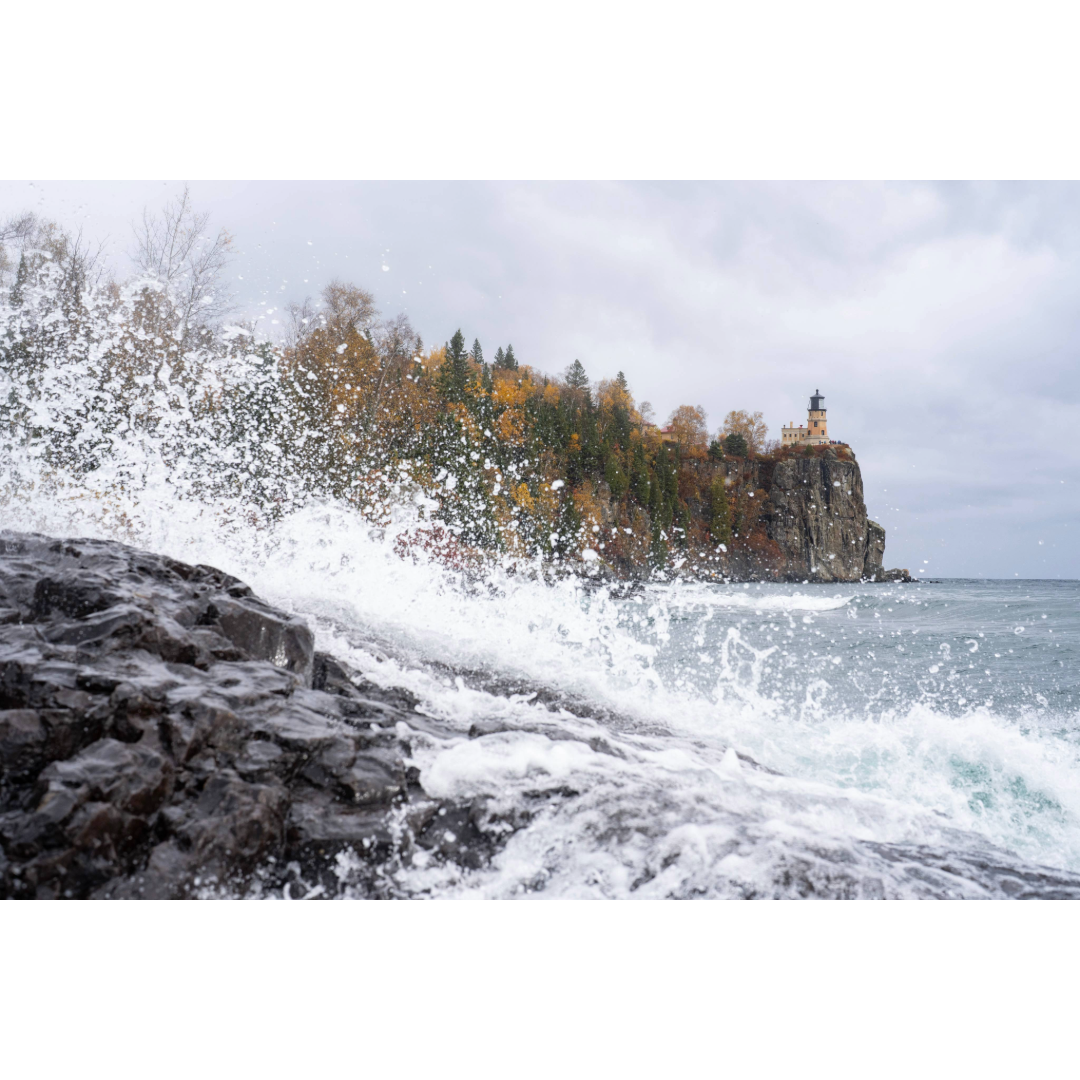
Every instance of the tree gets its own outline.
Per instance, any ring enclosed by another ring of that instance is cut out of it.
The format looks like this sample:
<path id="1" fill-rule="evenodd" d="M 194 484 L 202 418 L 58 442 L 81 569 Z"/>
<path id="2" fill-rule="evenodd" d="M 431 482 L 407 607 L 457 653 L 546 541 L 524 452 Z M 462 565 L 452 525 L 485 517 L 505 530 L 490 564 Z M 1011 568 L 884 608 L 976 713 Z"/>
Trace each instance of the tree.
<path id="1" fill-rule="evenodd" d="M 729 503 L 724 476 L 718 475 L 713 481 L 710 487 L 710 518 L 709 529 L 713 542 L 717 544 L 730 544 L 732 534 Z"/>
<path id="2" fill-rule="evenodd" d="M 558 523 L 558 538 L 555 544 L 555 552 L 562 557 L 568 557 L 575 553 L 580 544 L 580 536 L 582 525 L 582 519 L 571 490 L 566 490 L 561 501 Z"/>
<path id="3" fill-rule="evenodd" d="M 378 313 L 373 295 L 369 292 L 349 283 L 334 279 L 324 288 L 322 295 L 325 312 L 320 314 L 320 320 L 334 339 L 343 341 L 352 330 L 364 335 L 371 329 Z"/>
<path id="4" fill-rule="evenodd" d="M 514 355 L 512 344 L 507 346 L 505 353 L 501 347 L 497 349 L 494 360 L 494 367 L 501 370 L 518 370 L 518 363 Z"/>
<path id="5" fill-rule="evenodd" d="M 659 475 L 656 475 L 648 486 L 648 510 L 652 521 L 654 525 L 658 523 L 663 512 L 662 484 Z"/>
<path id="6" fill-rule="evenodd" d="M 223 285 L 222 278 L 233 241 L 225 229 L 219 229 L 215 236 L 206 235 L 209 212 L 197 213 L 192 206 L 189 191 L 186 185 L 181 194 L 166 205 L 159 217 L 144 209 L 141 223 L 133 226 L 135 245 L 131 255 L 140 272 L 157 280 L 168 287 L 177 309 L 181 342 L 185 348 L 207 325 L 232 310 L 232 299 Z"/>
<path id="7" fill-rule="evenodd" d="M 578 390 L 587 390 L 589 387 L 589 380 L 584 368 L 579 359 L 576 359 L 566 370 L 565 378 L 568 385 L 572 388 Z"/>
<path id="8" fill-rule="evenodd" d="M 761 412 L 757 411 L 752 414 L 743 410 L 732 410 L 726 416 L 718 437 L 722 442 L 729 435 L 734 434 L 741 435 L 746 441 L 748 452 L 742 455 L 757 454 L 762 451 L 768 431 Z"/>
<path id="9" fill-rule="evenodd" d="M 38 227 L 38 220 L 33 213 L 28 212 L 13 216 L 0 224 L 0 287 L 5 286 L 14 266 L 18 264 L 7 248 L 10 243 L 21 249 L 28 245 Z M 24 263 L 25 256 L 20 254 L 18 263 Z"/>
<path id="10" fill-rule="evenodd" d="M 471 356 L 474 362 L 479 365 L 484 365 L 484 359 L 482 349 L 478 339 L 474 339 L 474 340 L 471 352 Z"/>
<path id="11" fill-rule="evenodd" d="M 379 324 L 370 336 L 375 346 L 375 353 L 379 367 L 369 399 L 366 411 L 367 416 L 365 427 L 369 429 L 383 400 L 384 389 L 389 377 L 400 384 L 402 377 L 411 365 L 421 346 L 420 337 L 413 329 L 407 315 L 402 313 L 395 318 Z"/>
<path id="12" fill-rule="evenodd" d="M 613 451 L 608 454 L 605 465 L 605 479 L 609 486 L 612 496 L 616 500 L 620 500 L 627 491 L 629 484 L 621 465 L 618 454 Z"/>
<path id="13" fill-rule="evenodd" d="M 18 266 L 10 293 L 9 300 L 12 307 L 19 307 L 23 302 L 23 292 L 29 273 L 29 267 L 24 253 L 19 256 Z"/>
<path id="14" fill-rule="evenodd" d="M 464 338 L 459 328 L 446 346 L 446 358 L 439 372 L 439 388 L 443 397 L 450 401 L 459 401 L 463 399 L 468 379 L 468 355 L 466 351 Z"/>
<path id="15" fill-rule="evenodd" d="M 631 470 L 631 491 L 635 500 L 643 507 L 649 505 L 650 491 L 650 485 L 648 469 L 643 444 L 639 440 L 634 447 Z"/>
<path id="16" fill-rule="evenodd" d="M 696 454 L 705 452 L 708 439 L 706 415 L 703 408 L 684 405 L 676 409 L 672 414 L 669 421 L 676 442 L 682 452 Z"/>
<path id="17" fill-rule="evenodd" d="M 739 433 L 732 432 L 725 437 L 723 443 L 724 449 L 726 453 L 734 457 L 745 458 L 749 456 L 749 449 L 746 437 Z"/>

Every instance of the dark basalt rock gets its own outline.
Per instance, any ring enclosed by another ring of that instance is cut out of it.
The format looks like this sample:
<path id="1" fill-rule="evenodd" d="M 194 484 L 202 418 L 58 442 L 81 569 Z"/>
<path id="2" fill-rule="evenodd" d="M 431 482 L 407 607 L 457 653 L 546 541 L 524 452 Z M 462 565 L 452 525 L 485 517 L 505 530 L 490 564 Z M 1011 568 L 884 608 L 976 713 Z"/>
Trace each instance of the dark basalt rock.
<path id="1" fill-rule="evenodd" d="M 0 897 L 184 897 L 209 884 L 232 892 L 285 886 L 300 878 L 325 895 L 340 886 L 339 855 L 349 859 L 351 883 L 378 895 L 379 866 L 417 847 L 470 868 L 483 863 L 493 846 L 475 826 L 483 807 L 438 805 L 425 797 L 407 763 L 415 729 L 428 738 L 439 722 L 417 715 L 411 694 L 366 683 L 331 657 L 315 652 L 307 624 L 260 601 L 245 584 L 209 566 L 191 566 L 115 543 L 0 532 Z M 441 810 L 454 827 L 435 828 Z"/>
<path id="2" fill-rule="evenodd" d="M 895 569 L 887 570 L 879 569 L 873 577 L 872 580 L 876 582 L 901 583 L 911 583 L 916 580 L 910 574 L 909 569 Z"/>
<path id="3" fill-rule="evenodd" d="M 763 515 L 769 537 L 776 543 L 781 554 L 779 578 L 789 580 L 806 580 L 822 582 L 872 579 L 880 569 L 885 545 L 885 529 L 867 517 L 860 468 L 855 460 L 840 460 L 826 448 L 826 456 L 819 458 L 790 458 L 777 463 L 772 471 Z"/>

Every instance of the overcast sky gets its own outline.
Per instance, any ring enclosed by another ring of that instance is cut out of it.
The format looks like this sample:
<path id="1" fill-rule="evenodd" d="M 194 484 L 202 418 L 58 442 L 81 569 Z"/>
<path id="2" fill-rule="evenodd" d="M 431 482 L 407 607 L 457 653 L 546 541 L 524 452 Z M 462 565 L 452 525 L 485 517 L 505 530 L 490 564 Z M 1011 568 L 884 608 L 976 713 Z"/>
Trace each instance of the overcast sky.
<path id="1" fill-rule="evenodd" d="M 664 183 L 268 182 L 191 182 L 193 201 L 236 236 L 232 286 L 243 311 L 264 314 L 268 334 L 284 302 L 313 296 L 335 275 L 373 291 L 385 315 L 406 311 L 428 345 L 444 342 L 460 326 L 468 342 L 478 336 L 488 356 L 512 341 L 518 360 L 556 374 L 578 357 L 593 380 L 624 371 L 638 400 L 650 400 L 660 420 L 679 404 L 701 404 L 714 430 L 730 408 L 761 409 L 774 437 L 788 420 L 804 421 L 809 393 L 825 394 L 831 436 L 851 443 L 861 464 L 869 513 L 887 528 L 886 564 L 947 576 L 1080 577 L 1080 410 L 1080 184 Z M 180 190 L 181 183 L 0 182 L 0 216 L 30 208 L 102 240 L 121 271 L 132 219 Z"/>

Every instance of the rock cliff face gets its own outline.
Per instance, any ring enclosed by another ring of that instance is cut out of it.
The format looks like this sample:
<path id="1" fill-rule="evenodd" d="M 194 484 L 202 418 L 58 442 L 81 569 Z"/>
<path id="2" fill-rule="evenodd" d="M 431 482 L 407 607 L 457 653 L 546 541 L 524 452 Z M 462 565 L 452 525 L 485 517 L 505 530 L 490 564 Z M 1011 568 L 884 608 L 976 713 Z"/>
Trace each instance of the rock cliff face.
<path id="1" fill-rule="evenodd" d="M 768 493 L 759 520 L 780 552 L 780 564 L 762 566 L 762 574 L 772 572 L 779 580 L 839 581 L 846 582 L 877 578 L 881 574 L 885 540 L 884 528 L 867 517 L 860 469 L 856 461 L 826 456 L 819 458 L 798 457 L 757 468 L 759 486 Z"/>
<path id="2" fill-rule="evenodd" d="M 380 866 L 417 850 L 467 867 L 480 864 L 509 825 L 482 834 L 484 806 L 435 801 L 424 794 L 408 764 L 413 739 L 452 734 L 416 711 L 410 694 L 366 683 L 315 649 L 306 624 L 264 604 L 242 583 L 211 567 L 187 565 L 118 544 L 0 532 L 0 897 L 182 897 L 214 884 L 240 890 L 258 887 L 332 893 L 341 885 L 345 856 L 351 885 L 380 896 Z"/>
<path id="3" fill-rule="evenodd" d="M 811 456 L 793 455 L 777 460 L 688 461 L 680 468 L 680 496 L 689 508 L 691 525 L 678 572 L 707 579 L 836 582 L 883 579 L 884 528 L 867 517 L 860 468 L 850 451 L 827 447 Z M 719 480 L 725 487 L 732 538 L 721 549 L 712 533 L 712 492 Z M 639 553 L 616 563 L 617 569 L 633 577 L 649 570 L 644 546 Z M 889 572 L 903 581 L 907 571 Z M 673 543 L 672 552 L 677 555 L 681 545 Z"/>

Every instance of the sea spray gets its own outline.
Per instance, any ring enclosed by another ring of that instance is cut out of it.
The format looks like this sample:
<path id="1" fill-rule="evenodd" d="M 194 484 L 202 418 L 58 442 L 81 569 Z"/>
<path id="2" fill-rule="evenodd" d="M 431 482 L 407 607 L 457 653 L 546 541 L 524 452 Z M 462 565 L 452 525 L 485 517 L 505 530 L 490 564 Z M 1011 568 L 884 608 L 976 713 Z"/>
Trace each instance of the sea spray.
<path id="1" fill-rule="evenodd" d="M 321 429 L 280 390 L 285 377 L 273 352 L 246 330 L 220 334 L 187 351 L 149 325 L 167 291 L 138 281 L 110 299 L 80 285 L 73 292 L 48 264 L 4 310 L 2 513 L 7 528 L 119 539 L 192 563 L 214 564 L 312 623 L 320 645 L 375 680 L 407 687 L 458 735 L 417 741 L 412 762 L 429 794 L 488 800 L 506 833 L 489 865 L 468 870 L 427 856 L 395 868 L 396 895 L 722 896 L 1051 895 L 1060 885 L 1031 864 L 1080 871 L 1077 585 L 1073 583 L 947 583 L 931 586 L 737 586 L 658 580 L 628 594 L 570 573 L 552 577 L 537 553 L 493 550 L 480 556 L 460 500 L 456 518 L 438 519 L 450 491 L 462 495 L 471 473 L 427 474 L 370 446 L 345 466 Z M 444 527 L 463 557 L 416 539 Z M 339 868 L 346 891 L 357 874 L 346 857 Z"/>

